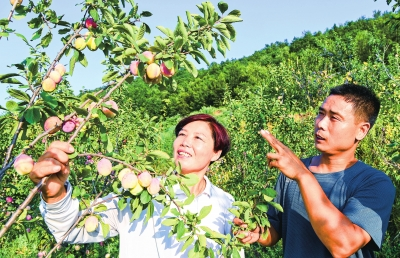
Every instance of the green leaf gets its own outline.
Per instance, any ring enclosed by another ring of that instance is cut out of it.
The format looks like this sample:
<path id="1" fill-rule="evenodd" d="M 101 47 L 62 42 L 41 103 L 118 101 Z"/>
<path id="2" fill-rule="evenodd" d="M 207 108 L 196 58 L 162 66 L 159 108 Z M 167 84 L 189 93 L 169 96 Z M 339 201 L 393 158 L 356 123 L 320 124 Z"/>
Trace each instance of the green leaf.
<path id="1" fill-rule="evenodd" d="M 147 208 L 145 223 L 147 223 L 149 219 L 153 216 L 154 210 L 154 204 L 151 202 L 150 202 Z"/>
<path id="2" fill-rule="evenodd" d="M 185 174 L 187 175 L 182 175 L 182 183 L 188 186 L 192 186 L 196 185 L 199 181 L 199 177 L 195 174 Z"/>
<path id="3" fill-rule="evenodd" d="M 196 78 L 198 75 L 198 71 L 194 64 L 188 60 L 185 59 L 183 62 L 183 63 L 185 67 L 188 71 L 190 73 Z"/>
<path id="4" fill-rule="evenodd" d="M 41 115 L 40 108 L 34 106 L 32 107 L 31 107 L 24 112 L 24 117 L 29 124 L 33 124 L 39 122 L 41 118 Z"/>
<path id="5" fill-rule="evenodd" d="M 114 79 L 119 75 L 118 71 L 110 71 L 104 75 L 102 79 L 102 83 L 104 83 L 110 81 Z"/>
<path id="6" fill-rule="evenodd" d="M 139 218 L 143 209 L 143 206 L 140 204 L 139 204 L 134 213 L 132 217 L 131 218 L 131 222 Z"/>
<path id="7" fill-rule="evenodd" d="M 73 106 L 72 108 L 76 111 L 78 115 L 86 116 L 88 115 L 88 111 L 86 109 L 78 108 L 80 107 Z"/>
<path id="8" fill-rule="evenodd" d="M 229 39 L 234 42 L 236 39 L 236 32 L 234 28 L 231 24 L 226 24 L 227 28 L 227 31 L 228 29 L 230 35 Z"/>
<path id="9" fill-rule="evenodd" d="M 233 248 L 232 253 L 232 258 L 241 258 L 241 256 L 238 250 L 236 249 L 238 248 Z"/>
<path id="10" fill-rule="evenodd" d="M 140 197 L 140 201 L 142 204 L 146 204 L 150 202 L 152 198 L 152 196 L 147 192 L 149 191 L 142 191 Z"/>
<path id="11" fill-rule="evenodd" d="M 20 100 L 29 102 L 30 100 L 30 96 L 26 93 L 22 91 L 15 89 L 8 89 L 7 92 L 13 97 Z"/>
<path id="12" fill-rule="evenodd" d="M 180 220 L 176 228 L 177 232 L 177 238 L 178 240 L 182 238 L 181 237 L 185 234 L 185 225 L 183 221 L 181 220 Z"/>
<path id="13" fill-rule="evenodd" d="M 191 194 L 187 197 L 189 198 L 186 198 L 183 204 L 184 205 L 188 205 L 192 203 L 195 198 L 194 194 Z"/>
<path id="14" fill-rule="evenodd" d="M 10 73 L 8 74 L 4 74 L 0 75 L 0 81 L 1 81 L 8 78 L 18 76 L 20 75 L 16 73 Z"/>
<path id="15" fill-rule="evenodd" d="M 20 81 L 14 78 L 8 78 L 4 79 L 0 82 L 2 83 L 17 84 L 22 84 Z"/>
<path id="16" fill-rule="evenodd" d="M 193 54 L 197 57 L 198 57 L 204 61 L 207 65 L 210 65 L 208 61 L 202 52 L 197 50 L 193 50 L 192 52 L 191 50 L 191 54 Z"/>
<path id="17" fill-rule="evenodd" d="M 230 16 L 234 16 L 238 17 L 241 16 L 241 12 L 238 10 L 233 10 L 227 15 Z"/>
<path id="18" fill-rule="evenodd" d="M 224 43 L 224 42 L 219 39 L 216 40 L 217 46 L 217 48 L 220 53 L 225 57 L 226 57 L 226 47 Z"/>
<path id="19" fill-rule="evenodd" d="M 228 4 L 222 1 L 218 3 L 218 8 L 222 14 L 228 9 Z"/>
<path id="20" fill-rule="evenodd" d="M 161 214 L 160 217 L 164 217 L 168 212 L 170 208 L 170 206 L 165 206 L 163 209 Z"/>
<path id="21" fill-rule="evenodd" d="M 179 252 L 182 252 L 188 248 L 193 242 L 194 241 L 194 237 L 192 236 L 190 236 L 185 242 L 183 246 L 182 247 L 181 251 Z"/>
<path id="22" fill-rule="evenodd" d="M 80 64 L 81 62 L 82 66 L 87 67 L 88 63 L 88 62 L 85 55 L 81 52 L 79 52 L 79 59 L 78 57 Z"/>
<path id="23" fill-rule="evenodd" d="M 52 34 L 53 33 L 49 32 L 41 39 L 41 43 L 40 43 L 44 49 L 45 48 L 48 47 L 48 46 L 50 43 L 52 39 Z"/>
<path id="24" fill-rule="evenodd" d="M 33 41 L 41 37 L 42 29 L 42 28 L 38 30 L 37 30 L 33 35 L 31 39 L 31 41 Z"/>
<path id="25" fill-rule="evenodd" d="M 18 108 L 19 107 L 17 102 L 10 100 L 6 102 L 6 109 L 10 111 L 11 112 L 16 111 Z"/>
<path id="26" fill-rule="evenodd" d="M 102 204 L 97 205 L 94 209 L 94 212 L 102 212 L 107 210 L 108 209 L 106 205 Z"/>
<path id="27" fill-rule="evenodd" d="M 160 223 L 166 226 L 176 226 L 174 225 L 178 224 L 179 220 L 176 218 L 169 218 L 164 220 Z"/>
<path id="28" fill-rule="evenodd" d="M 2 19 L 0 19 L 0 26 L 4 26 L 8 25 L 10 21 L 8 19 L 4 18 Z"/>
<path id="29" fill-rule="evenodd" d="M 277 203 L 273 202 L 269 202 L 269 204 L 278 210 L 278 211 L 283 212 L 283 209 L 281 205 Z"/>
<path id="30" fill-rule="evenodd" d="M 263 212 L 267 212 L 268 210 L 268 205 L 264 204 L 257 204 L 256 206 L 259 210 Z"/>
<path id="31" fill-rule="evenodd" d="M 110 230 L 110 226 L 102 221 L 101 219 L 100 222 L 102 230 L 103 237 L 104 237 L 105 239 L 108 234 Z"/>
<path id="32" fill-rule="evenodd" d="M 177 36 L 176 38 L 175 36 L 174 43 L 173 47 L 175 51 L 181 50 L 180 49 L 184 43 L 184 41 L 182 37 L 181 36 Z"/>
<path id="33" fill-rule="evenodd" d="M 200 211 L 198 218 L 200 220 L 204 218 L 211 212 L 212 206 L 213 205 L 208 205 L 210 206 L 204 206 Z"/>
<path id="34" fill-rule="evenodd" d="M 54 109 L 58 106 L 58 102 L 56 98 L 52 96 L 48 93 L 44 91 L 43 90 L 40 94 L 40 95 L 42 98 L 45 104 L 46 105 L 53 109 Z"/>
<path id="35" fill-rule="evenodd" d="M 19 216 L 17 220 L 18 221 L 24 221 L 27 215 L 28 210 L 26 209 L 25 208 Z"/>
<path id="36" fill-rule="evenodd" d="M 178 23 L 175 29 L 174 34 L 177 38 L 177 36 L 181 36 L 183 40 L 184 43 L 187 42 L 188 38 L 188 34 L 185 26 L 181 18 L 181 17 L 178 16 Z"/>
<path id="37" fill-rule="evenodd" d="M 228 209 L 235 217 L 240 218 L 240 214 L 238 210 L 234 208 L 230 208 Z"/>
<path id="38" fill-rule="evenodd" d="M 76 62 L 78 61 L 79 53 L 78 53 L 78 57 L 76 57 L 75 53 L 74 54 L 71 58 L 69 64 L 69 73 L 72 77 L 75 66 Z M 75 52 L 78 52 L 78 51 L 75 50 Z"/>
<path id="39" fill-rule="evenodd" d="M 145 17 L 151 17 L 152 15 L 152 13 L 148 11 L 143 11 L 140 15 L 140 16 Z"/>
<path id="40" fill-rule="evenodd" d="M 172 38 L 174 37 L 174 35 L 173 31 L 168 28 L 166 28 L 162 26 L 157 26 L 156 28 L 160 30 L 161 32 L 167 36 L 167 37 Z"/>
<path id="41" fill-rule="evenodd" d="M 69 28 L 63 28 L 65 29 L 60 29 L 58 32 L 58 34 L 62 35 L 70 32 L 72 30 Z"/>
<path id="42" fill-rule="evenodd" d="M 200 246 L 205 247 L 207 246 L 207 240 L 205 235 L 201 234 L 197 236 L 199 237 L 198 238 Z"/>
<path id="43" fill-rule="evenodd" d="M 95 8 L 91 8 L 89 12 L 90 16 L 97 22 L 99 19 L 99 15 L 96 9 Z"/>
<path id="44" fill-rule="evenodd" d="M 149 152 L 148 155 L 148 156 L 152 156 L 163 159 L 170 159 L 170 157 L 166 152 L 159 150 L 153 150 Z"/>

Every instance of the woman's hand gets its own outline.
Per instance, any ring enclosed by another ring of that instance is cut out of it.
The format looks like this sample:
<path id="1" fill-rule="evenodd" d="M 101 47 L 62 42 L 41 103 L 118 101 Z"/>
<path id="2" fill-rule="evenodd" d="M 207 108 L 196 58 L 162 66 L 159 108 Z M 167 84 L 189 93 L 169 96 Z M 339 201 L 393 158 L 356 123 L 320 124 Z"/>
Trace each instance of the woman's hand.
<path id="1" fill-rule="evenodd" d="M 72 145 L 66 142 L 56 141 L 51 143 L 49 147 L 40 158 L 39 158 L 32 171 L 29 175 L 32 182 L 37 184 L 45 177 L 49 177 L 41 189 L 42 193 L 42 198 L 48 203 L 53 203 L 58 201 L 62 199 L 66 194 L 65 183 L 69 175 L 70 171 L 69 164 L 68 165 L 69 159 L 68 154 L 73 153 L 74 149 Z"/>

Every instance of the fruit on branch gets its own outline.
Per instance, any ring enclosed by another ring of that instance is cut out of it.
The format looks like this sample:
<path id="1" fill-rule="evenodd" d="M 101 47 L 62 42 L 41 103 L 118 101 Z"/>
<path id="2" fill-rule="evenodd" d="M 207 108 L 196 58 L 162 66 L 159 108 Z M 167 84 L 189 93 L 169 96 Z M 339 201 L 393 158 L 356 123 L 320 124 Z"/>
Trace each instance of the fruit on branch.
<path id="1" fill-rule="evenodd" d="M 168 69 L 164 62 L 160 65 L 160 67 L 161 73 L 166 77 L 170 78 L 171 77 L 175 74 L 175 70 L 173 66 L 171 69 Z"/>
<path id="2" fill-rule="evenodd" d="M 58 72 L 60 75 L 61 76 L 63 76 L 65 74 L 66 70 L 65 66 L 63 64 L 59 63 L 54 67 L 54 70 Z"/>
<path id="3" fill-rule="evenodd" d="M 95 29 L 97 28 L 97 24 L 94 20 L 93 18 L 87 18 L 85 22 L 85 27 L 90 30 Z"/>
<path id="4" fill-rule="evenodd" d="M 111 256 L 110 252 L 109 254 L 108 252 L 105 256 L 105 258 L 110 258 Z"/>
<path id="5" fill-rule="evenodd" d="M 130 65 L 130 73 L 131 71 L 132 75 L 137 76 L 138 74 L 138 66 L 140 62 L 138 61 L 132 61 Z"/>
<path id="6" fill-rule="evenodd" d="M 6 202 L 8 203 L 12 203 L 13 202 L 13 198 L 9 196 L 6 197 Z"/>
<path id="7" fill-rule="evenodd" d="M 47 118 L 44 124 L 44 130 L 46 131 L 52 128 L 55 128 L 47 133 L 52 134 L 53 134 L 60 130 L 60 125 L 61 127 L 62 123 L 61 119 L 56 116 L 50 116 L 52 117 Z"/>
<path id="8" fill-rule="evenodd" d="M 16 1 L 18 1 L 17 6 L 21 5 L 23 1 L 23 0 L 10 0 L 10 4 L 13 6 L 15 2 Z"/>
<path id="9" fill-rule="evenodd" d="M 74 248 L 77 252 L 78 251 L 80 250 L 80 245 L 75 245 Z"/>
<path id="10" fill-rule="evenodd" d="M 102 158 L 97 164 L 97 169 L 99 174 L 104 176 L 108 176 L 111 173 L 112 169 L 112 165 L 110 161 L 111 160 L 105 159 L 107 158 Z"/>
<path id="11" fill-rule="evenodd" d="M 155 61 L 155 54 L 154 54 L 150 51 L 145 51 L 142 53 L 148 60 L 145 62 L 148 64 L 154 63 Z"/>
<path id="12" fill-rule="evenodd" d="M 50 78 L 47 78 L 42 81 L 42 86 L 43 90 L 47 92 L 51 92 L 55 90 L 56 86 L 56 85 L 55 81 Z"/>
<path id="13" fill-rule="evenodd" d="M 74 45 L 76 49 L 80 51 L 83 50 L 86 46 L 86 42 L 84 38 L 80 37 L 76 39 L 75 40 Z"/>
<path id="14" fill-rule="evenodd" d="M 106 107 L 102 107 L 102 111 L 106 117 L 111 118 L 115 117 L 116 113 L 115 113 Z M 118 111 L 118 105 L 113 100 L 109 100 L 104 103 L 108 105 L 113 109 L 116 111 Z"/>
<path id="15" fill-rule="evenodd" d="M 62 77 L 58 71 L 54 70 L 50 72 L 49 77 L 50 78 L 57 84 L 61 82 L 62 78 Z"/>
<path id="16" fill-rule="evenodd" d="M 161 72 L 160 67 L 155 63 L 150 63 L 146 69 L 146 72 L 147 78 L 151 80 L 155 79 L 160 76 Z"/>
<path id="17" fill-rule="evenodd" d="M 126 175 L 128 173 L 133 173 L 131 169 L 127 168 L 125 168 L 121 170 L 118 175 L 118 178 L 121 182 L 122 180 L 125 174 Z"/>
<path id="18" fill-rule="evenodd" d="M 64 121 L 62 125 L 62 131 L 66 133 L 69 133 L 75 130 L 76 126 L 75 122 L 72 120 L 66 120 L 68 121 Z"/>
<path id="19" fill-rule="evenodd" d="M 14 168 L 17 172 L 18 174 L 23 175 L 29 174 L 32 170 L 34 165 L 34 162 L 31 156 L 24 154 L 20 154 L 15 160 L 14 164 Z"/>
<path id="20" fill-rule="evenodd" d="M 92 51 L 98 50 L 97 49 L 98 47 L 95 42 L 95 38 L 92 36 L 90 36 L 90 37 L 86 44 L 87 44 L 88 49 Z"/>
<path id="21" fill-rule="evenodd" d="M 99 222 L 98 218 L 96 216 L 92 215 L 88 217 L 86 218 L 88 219 L 86 219 L 84 224 L 86 231 L 90 233 L 91 232 L 95 231 L 98 226 Z"/>
<path id="22" fill-rule="evenodd" d="M 143 187 L 148 187 L 150 185 L 152 178 L 152 177 L 149 172 L 145 171 L 143 172 L 142 173 L 138 175 L 138 180 L 139 184 Z"/>
<path id="23" fill-rule="evenodd" d="M 150 185 L 147 188 L 147 190 L 150 195 L 156 195 L 160 190 L 160 182 L 158 178 L 152 178 Z"/>
<path id="24" fill-rule="evenodd" d="M 130 190 L 130 192 L 131 194 L 136 196 L 140 194 L 143 190 L 143 188 L 140 184 L 136 184 L 136 186 Z"/>
<path id="25" fill-rule="evenodd" d="M 32 216 L 28 214 L 26 217 L 27 222 L 28 221 L 32 220 Z"/>
<path id="26" fill-rule="evenodd" d="M 149 79 L 146 73 L 143 77 L 145 83 L 150 84 L 157 84 L 161 82 L 162 78 L 162 74 L 160 73 L 158 77 L 154 79 Z"/>
<path id="27" fill-rule="evenodd" d="M 135 188 L 138 184 L 138 177 L 133 173 L 127 173 L 122 177 L 121 184 L 124 189 L 131 189 Z"/>

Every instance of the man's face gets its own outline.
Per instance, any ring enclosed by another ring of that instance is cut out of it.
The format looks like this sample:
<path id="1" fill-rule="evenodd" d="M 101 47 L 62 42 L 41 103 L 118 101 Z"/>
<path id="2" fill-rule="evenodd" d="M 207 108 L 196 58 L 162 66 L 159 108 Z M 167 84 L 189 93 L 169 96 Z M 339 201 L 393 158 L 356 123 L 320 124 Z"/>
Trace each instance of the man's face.
<path id="1" fill-rule="evenodd" d="M 320 108 L 316 118 L 314 127 L 315 147 L 322 153 L 332 155 L 350 152 L 354 153 L 356 146 L 356 140 L 360 140 L 365 136 L 366 131 L 361 138 L 363 126 L 367 123 L 364 121 L 357 121 L 353 110 L 352 103 L 346 102 L 342 96 L 334 95 L 330 95 L 325 99 Z"/>

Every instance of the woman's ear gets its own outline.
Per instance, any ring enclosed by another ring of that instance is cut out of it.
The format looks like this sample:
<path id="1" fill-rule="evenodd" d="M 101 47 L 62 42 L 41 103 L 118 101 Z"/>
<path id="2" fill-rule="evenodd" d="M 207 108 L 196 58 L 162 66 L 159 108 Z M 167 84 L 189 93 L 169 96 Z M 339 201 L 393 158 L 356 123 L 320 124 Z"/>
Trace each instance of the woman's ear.
<path id="1" fill-rule="evenodd" d="M 211 161 L 215 161 L 219 159 L 222 152 L 222 150 L 218 150 L 220 151 L 214 152 L 214 154 L 211 159 Z"/>
<path id="2" fill-rule="evenodd" d="M 356 135 L 356 139 L 357 141 L 361 141 L 367 134 L 370 128 L 371 128 L 370 123 L 366 122 L 362 123 L 360 123 L 360 126 Z"/>

